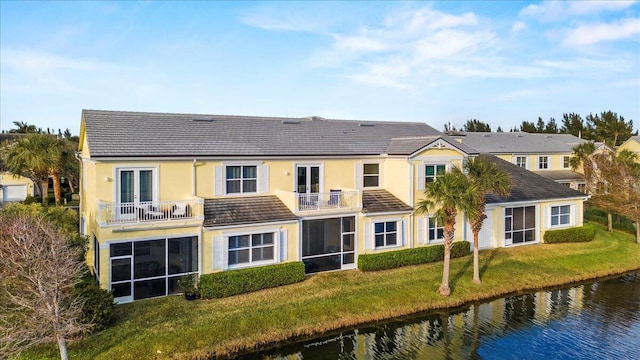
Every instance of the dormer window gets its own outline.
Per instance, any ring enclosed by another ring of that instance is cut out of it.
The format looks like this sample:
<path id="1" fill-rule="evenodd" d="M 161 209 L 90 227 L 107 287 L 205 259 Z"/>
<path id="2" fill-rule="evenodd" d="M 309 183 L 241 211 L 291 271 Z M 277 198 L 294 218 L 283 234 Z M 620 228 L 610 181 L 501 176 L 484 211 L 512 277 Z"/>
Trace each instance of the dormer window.
<path id="1" fill-rule="evenodd" d="M 437 177 L 444 175 L 446 171 L 446 165 L 442 164 L 437 164 L 439 165 L 425 165 L 425 183 L 429 183 L 435 181 Z"/>
<path id="2" fill-rule="evenodd" d="M 228 194 L 241 193 L 257 193 L 257 166 L 253 165 L 248 166 L 226 166 L 226 191 Z"/>

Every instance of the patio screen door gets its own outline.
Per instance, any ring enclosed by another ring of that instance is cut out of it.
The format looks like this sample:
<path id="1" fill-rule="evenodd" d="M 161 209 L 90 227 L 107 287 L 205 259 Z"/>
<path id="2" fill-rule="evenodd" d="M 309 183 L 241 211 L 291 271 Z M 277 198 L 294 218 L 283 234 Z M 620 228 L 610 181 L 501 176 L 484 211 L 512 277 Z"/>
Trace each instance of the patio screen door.
<path id="1" fill-rule="evenodd" d="M 136 208 L 142 203 L 153 201 L 154 196 L 153 191 L 153 169 L 122 169 L 118 171 L 118 203 L 119 215 L 135 215 Z"/>

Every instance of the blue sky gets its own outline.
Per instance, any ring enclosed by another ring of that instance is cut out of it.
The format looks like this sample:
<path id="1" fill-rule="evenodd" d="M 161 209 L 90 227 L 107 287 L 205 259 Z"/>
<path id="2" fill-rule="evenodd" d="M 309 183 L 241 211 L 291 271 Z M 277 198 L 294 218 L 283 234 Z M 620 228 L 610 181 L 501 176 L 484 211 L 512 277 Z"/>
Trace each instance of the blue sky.
<path id="1" fill-rule="evenodd" d="M 468 119 L 476 118 L 507 130 L 521 122 L 554 117 L 559 120 L 565 111 L 585 115 L 613 109 L 640 129 L 640 3 L 631 1 L 447 2 L 103 2 L 0 1 L 0 129 L 10 130 L 13 121 L 24 121 L 45 128 L 69 128 L 77 135 L 82 109 L 302 117 L 314 115 L 329 118 L 425 122 L 440 130 L 449 122 L 459 127 Z"/>

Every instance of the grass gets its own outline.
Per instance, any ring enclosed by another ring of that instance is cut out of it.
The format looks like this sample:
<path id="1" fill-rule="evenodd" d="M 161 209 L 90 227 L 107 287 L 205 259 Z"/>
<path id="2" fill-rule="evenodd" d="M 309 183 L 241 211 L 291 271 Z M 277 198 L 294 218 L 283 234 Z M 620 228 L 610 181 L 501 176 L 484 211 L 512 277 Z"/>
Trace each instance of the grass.
<path id="1" fill-rule="evenodd" d="M 292 339 L 310 336 L 332 330 L 378 320 L 387 319 L 434 309 L 459 306 L 467 302 L 591 279 L 640 269 L 640 247 L 631 235 L 620 232 L 607 233 L 602 226 L 594 225 L 597 230 L 595 241 L 584 243 L 546 244 L 487 250 L 480 253 L 481 276 L 483 283 L 479 286 L 472 283 L 472 256 L 452 260 L 451 267 L 452 296 L 444 298 L 437 294 L 442 272 L 442 263 L 434 263 L 376 272 L 345 271 L 320 274 L 309 277 L 301 283 L 221 299 L 187 302 L 180 295 L 141 301 L 116 307 L 117 319 L 113 326 L 99 334 L 70 344 L 69 353 L 72 359 L 131 359 L 198 358 L 231 356 Z M 60 358 L 54 346 L 36 348 L 22 355 L 26 358 L 43 359 Z"/>

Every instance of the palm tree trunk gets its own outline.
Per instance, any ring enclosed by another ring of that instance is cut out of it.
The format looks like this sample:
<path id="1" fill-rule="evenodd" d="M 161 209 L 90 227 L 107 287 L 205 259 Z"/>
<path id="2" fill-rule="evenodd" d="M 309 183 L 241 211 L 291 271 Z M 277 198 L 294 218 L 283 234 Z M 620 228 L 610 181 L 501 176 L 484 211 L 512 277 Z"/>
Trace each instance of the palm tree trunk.
<path id="1" fill-rule="evenodd" d="M 441 284 L 439 289 L 439 293 L 444 296 L 448 296 L 452 293 L 449 284 L 450 266 L 450 262 L 451 248 L 453 239 L 455 223 L 455 214 L 453 221 L 449 220 L 445 222 L 444 237 L 444 252 L 443 271 L 443 275 Z"/>
<path id="2" fill-rule="evenodd" d="M 638 244 L 640 244 L 640 219 L 637 219 L 635 223 L 636 227 L 636 239 Z"/>
<path id="3" fill-rule="evenodd" d="M 41 189 L 42 203 L 45 207 L 48 203 L 48 185 L 49 179 L 47 178 L 45 178 L 40 180 L 41 184 Z"/>
<path id="4" fill-rule="evenodd" d="M 54 196 L 56 205 L 60 205 L 61 203 L 61 186 L 60 175 L 56 173 L 53 173 L 52 175 L 54 191 Z"/>
<path id="5" fill-rule="evenodd" d="M 479 272 L 479 234 L 477 231 L 473 231 L 474 246 L 473 251 L 473 282 L 477 284 L 481 284 L 481 282 Z"/>

